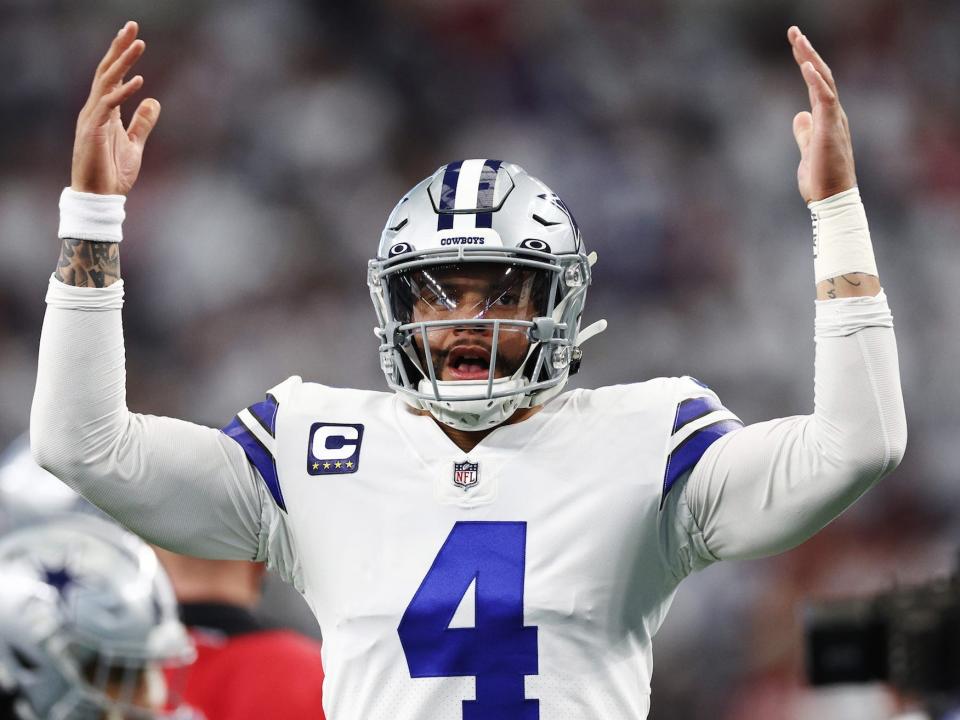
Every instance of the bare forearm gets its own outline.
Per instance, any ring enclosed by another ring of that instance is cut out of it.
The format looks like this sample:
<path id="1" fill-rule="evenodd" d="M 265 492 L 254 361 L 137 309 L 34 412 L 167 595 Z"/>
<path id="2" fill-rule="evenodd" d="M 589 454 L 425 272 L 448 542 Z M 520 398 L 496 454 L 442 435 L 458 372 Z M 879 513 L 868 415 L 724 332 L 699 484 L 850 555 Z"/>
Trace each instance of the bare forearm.
<path id="1" fill-rule="evenodd" d="M 821 300 L 867 296 L 874 297 L 879 293 L 881 288 L 878 276 L 860 272 L 854 272 L 822 281 L 816 285 L 816 299 Z"/>
<path id="2" fill-rule="evenodd" d="M 56 278 L 65 284 L 77 287 L 107 288 L 120 278 L 119 243 L 81 240 L 67 238 L 62 240 L 61 253 L 55 273 Z"/>

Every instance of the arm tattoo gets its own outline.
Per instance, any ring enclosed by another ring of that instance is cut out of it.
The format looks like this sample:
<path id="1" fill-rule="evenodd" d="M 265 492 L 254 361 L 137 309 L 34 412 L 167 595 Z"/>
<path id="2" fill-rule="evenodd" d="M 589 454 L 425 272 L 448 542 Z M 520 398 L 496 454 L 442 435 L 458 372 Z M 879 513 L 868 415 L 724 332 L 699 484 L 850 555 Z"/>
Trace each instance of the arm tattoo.
<path id="1" fill-rule="evenodd" d="M 826 281 L 832 286 L 827 291 L 828 298 L 832 299 L 836 299 L 836 278 L 830 278 Z"/>
<path id="2" fill-rule="evenodd" d="M 874 294 L 879 291 L 878 278 L 861 272 L 853 272 L 826 279 L 817 284 L 817 299 L 832 299 L 862 296 L 866 294 Z"/>
<path id="3" fill-rule="evenodd" d="M 89 241 L 66 238 L 62 242 L 61 252 L 56 271 L 56 278 L 65 284 L 80 287 L 94 287 L 101 288 L 110 286 L 120 278 L 119 251 L 118 243 Z"/>

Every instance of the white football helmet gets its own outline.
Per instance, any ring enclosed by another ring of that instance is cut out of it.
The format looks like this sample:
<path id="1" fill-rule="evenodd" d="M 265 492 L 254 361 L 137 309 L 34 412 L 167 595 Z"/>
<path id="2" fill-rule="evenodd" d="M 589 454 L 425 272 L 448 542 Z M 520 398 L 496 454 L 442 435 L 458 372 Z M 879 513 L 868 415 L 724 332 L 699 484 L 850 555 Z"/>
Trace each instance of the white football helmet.
<path id="1" fill-rule="evenodd" d="M 414 407 L 427 410 L 441 422 L 461 430 L 482 430 L 503 423 L 519 408 L 540 405 L 559 394 L 570 375 L 578 371 L 584 342 L 607 327 L 602 319 L 581 331 L 580 320 L 596 254 L 586 254 L 577 224 L 567 206 L 548 187 L 513 163 L 474 158 L 445 165 L 408 192 L 391 213 L 381 237 L 377 257 L 369 262 L 368 285 L 379 322 L 380 363 L 389 386 Z"/>
<path id="2" fill-rule="evenodd" d="M 15 696 L 15 717 L 27 720 L 98 720 L 118 718 L 184 717 L 182 710 L 162 711 L 167 698 L 163 668 L 172 665 L 182 666 L 192 661 L 195 651 L 184 627 L 179 621 L 173 590 L 153 551 L 142 540 L 115 525 L 93 517 L 74 515 L 34 524 L 7 534 L 0 541 L 0 676 L 7 694 Z"/>

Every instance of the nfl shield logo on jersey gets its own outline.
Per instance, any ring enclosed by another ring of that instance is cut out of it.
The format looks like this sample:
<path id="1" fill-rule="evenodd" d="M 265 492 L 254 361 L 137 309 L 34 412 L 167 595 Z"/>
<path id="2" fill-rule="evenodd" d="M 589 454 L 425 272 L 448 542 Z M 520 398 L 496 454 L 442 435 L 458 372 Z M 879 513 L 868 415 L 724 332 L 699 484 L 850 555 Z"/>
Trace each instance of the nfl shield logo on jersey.
<path id="1" fill-rule="evenodd" d="M 478 483 L 479 471 L 479 463 L 472 463 L 468 460 L 460 463 L 454 462 L 454 468 L 453 481 L 456 486 L 460 487 L 465 491 Z"/>

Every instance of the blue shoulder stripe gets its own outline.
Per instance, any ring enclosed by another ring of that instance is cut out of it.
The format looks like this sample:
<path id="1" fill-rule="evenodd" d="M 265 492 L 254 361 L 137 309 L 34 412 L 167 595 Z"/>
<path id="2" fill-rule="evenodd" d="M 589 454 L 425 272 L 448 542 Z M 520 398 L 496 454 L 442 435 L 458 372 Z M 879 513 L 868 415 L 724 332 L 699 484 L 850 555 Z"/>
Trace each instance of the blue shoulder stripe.
<path id="1" fill-rule="evenodd" d="M 672 430 L 672 435 L 689 423 L 712 412 L 723 410 L 725 409 L 715 397 L 698 397 L 684 400 L 678 405 L 675 421 Z"/>
<path id="2" fill-rule="evenodd" d="M 685 473 L 694 468 L 708 448 L 724 435 L 744 426 L 739 420 L 727 419 L 706 426 L 696 431 L 678 445 L 668 457 L 666 465 L 660 507 L 662 508 L 667 495 L 678 479 Z"/>
<path id="3" fill-rule="evenodd" d="M 230 424 L 222 429 L 223 433 L 237 442 L 243 449 L 248 459 L 260 473 L 272 496 L 280 509 L 286 511 L 285 504 L 280 486 L 275 460 L 271 453 L 238 417 L 234 417 Z M 253 414 L 259 420 L 259 416 Z M 275 423 L 275 412 L 273 416 Z"/>
<path id="4" fill-rule="evenodd" d="M 278 407 L 278 403 L 272 394 L 267 394 L 266 399 L 259 403 L 252 405 L 248 409 L 253 416 L 268 433 L 271 437 L 275 437 L 275 429 Z"/>

